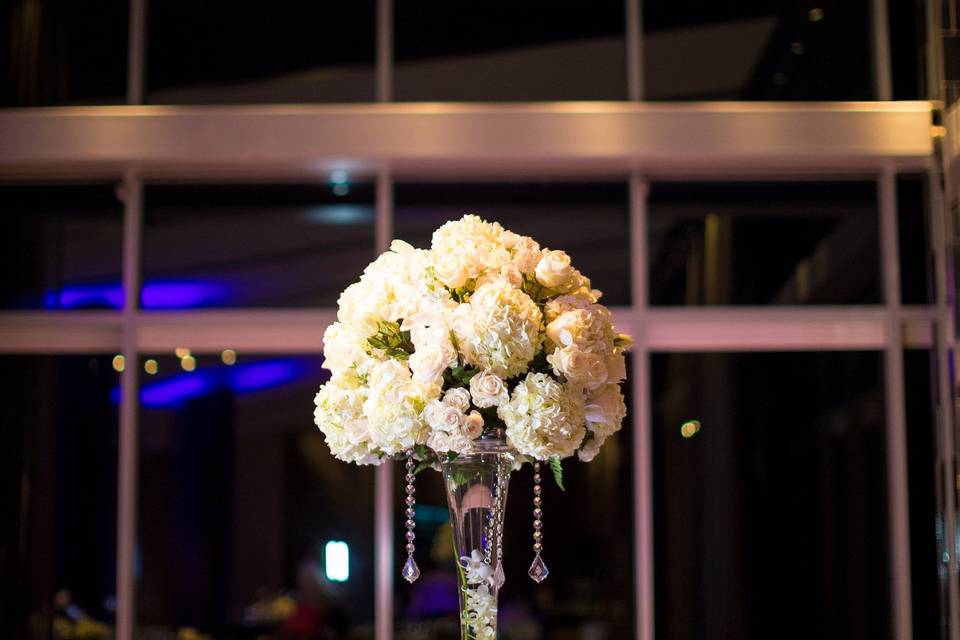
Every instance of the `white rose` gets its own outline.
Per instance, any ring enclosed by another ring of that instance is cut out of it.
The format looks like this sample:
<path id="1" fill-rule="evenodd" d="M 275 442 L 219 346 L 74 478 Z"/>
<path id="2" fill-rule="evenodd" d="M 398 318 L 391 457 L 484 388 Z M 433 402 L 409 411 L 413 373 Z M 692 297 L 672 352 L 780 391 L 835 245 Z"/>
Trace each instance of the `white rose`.
<path id="1" fill-rule="evenodd" d="M 462 430 L 464 435 L 471 440 L 478 438 L 483 432 L 484 421 L 482 416 L 478 411 L 473 411 L 468 415 L 464 416 L 462 423 Z"/>
<path id="2" fill-rule="evenodd" d="M 558 288 L 565 284 L 573 273 L 570 258 L 564 251 L 556 250 L 544 250 L 540 259 L 535 268 L 535 274 L 539 283 L 549 288 Z"/>
<path id="3" fill-rule="evenodd" d="M 423 413 L 423 418 L 431 429 L 448 433 L 453 434 L 457 432 L 464 414 L 456 407 L 450 405 L 443 402 L 433 401 L 428 404 Z"/>
<path id="4" fill-rule="evenodd" d="M 435 262 L 434 267 L 437 278 L 446 286 L 451 289 L 456 289 L 464 286 L 467 282 L 469 278 L 469 272 L 467 266 L 461 258 L 455 254 L 447 254 L 439 257 Z"/>
<path id="5" fill-rule="evenodd" d="M 470 381 L 470 394 L 475 405 L 480 408 L 494 407 L 498 407 L 509 400 L 509 393 L 503 380 L 499 377 L 488 370 L 486 370 L 473 376 Z"/>
<path id="6" fill-rule="evenodd" d="M 549 339 L 556 345 L 560 347 L 567 347 L 573 344 L 578 336 L 583 332 L 586 323 L 585 319 L 587 312 L 583 310 L 573 310 L 562 313 L 547 325 L 546 332 Z"/>
<path id="7" fill-rule="evenodd" d="M 418 350 L 409 357 L 409 366 L 412 372 L 413 379 L 425 383 L 442 384 L 442 377 L 443 373 L 447 367 L 447 359 L 442 349 L 434 348 L 424 348 Z"/>
<path id="8" fill-rule="evenodd" d="M 581 351 L 576 345 L 555 350 L 547 359 L 548 363 L 552 365 L 554 371 L 576 385 L 581 385 L 589 389 L 595 388 L 606 382 L 608 376 L 606 366 L 603 358 L 597 354 Z"/>
<path id="9" fill-rule="evenodd" d="M 444 395 L 443 399 L 443 403 L 459 410 L 460 412 L 465 413 L 470 409 L 470 393 L 466 388 L 459 387 L 447 390 Z"/>

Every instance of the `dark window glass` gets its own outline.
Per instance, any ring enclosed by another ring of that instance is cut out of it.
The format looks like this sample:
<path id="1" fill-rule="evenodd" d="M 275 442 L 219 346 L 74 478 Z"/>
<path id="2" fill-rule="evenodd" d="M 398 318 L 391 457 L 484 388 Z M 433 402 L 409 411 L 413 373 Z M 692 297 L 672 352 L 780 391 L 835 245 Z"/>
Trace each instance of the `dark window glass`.
<path id="1" fill-rule="evenodd" d="M 215 638 L 295 637 L 311 638 L 368 636 L 373 617 L 373 469 L 336 462 L 330 455 L 320 431 L 312 424 L 313 397 L 324 376 L 319 356 L 237 354 L 233 365 L 228 354 L 194 354 L 180 361 L 172 355 L 155 356 L 141 363 L 141 401 L 138 626 L 142 637 L 171 637 L 189 627 Z M 332 579 L 344 576 L 327 564 L 326 545 L 334 540 L 348 545 L 348 574 L 344 582 Z"/>
<path id="2" fill-rule="evenodd" d="M 908 482 L 910 513 L 910 536 L 912 605 L 913 611 L 913 638 L 936 638 L 940 632 L 940 570 L 943 566 L 937 550 L 938 529 L 935 434 L 936 422 L 933 417 L 934 397 L 931 386 L 935 381 L 931 353 L 926 350 L 905 350 L 904 355 L 905 402 L 907 425 Z"/>
<path id="3" fill-rule="evenodd" d="M 117 431 L 117 410 L 111 399 L 111 390 L 119 381 L 109 356 L 1 356 L 0 361 L 0 547 L 0 637 L 39 640 L 82 637 L 112 637 L 115 606 Z"/>
<path id="4" fill-rule="evenodd" d="M 419 247 L 428 249 L 433 231 L 447 221 L 458 219 L 465 214 L 475 214 L 489 221 L 496 221 L 515 233 L 531 236 L 543 247 L 564 250 L 571 256 L 574 266 L 591 279 L 593 286 L 604 292 L 603 303 L 607 305 L 627 305 L 630 301 L 629 201 L 626 182 L 603 183 L 546 183 L 398 184 L 395 191 L 396 207 L 395 236 Z"/>
<path id="5" fill-rule="evenodd" d="M 925 177 L 921 176 L 901 176 L 897 180 L 897 195 L 901 290 L 902 302 L 906 304 L 926 304 L 932 299 L 930 285 L 933 266 L 933 257 L 930 249 L 929 234 L 928 208 Z"/>
<path id="6" fill-rule="evenodd" d="M 206 0 L 202 2 L 187 0 L 166 0 L 150 4 L 147 88 L 149 102 L 156 104 L 331 102 L 370 101 L 375 97 L 375 2 L 371 0 L 344 2 L 289 2 L 274 4 L 250 1 Z"/>
<path id="7" fill-rule="evenodd" d="M 777 638 L 870 639 L 890 637 L 884 410 L 881 353 L 830 352 L 826 353 L 701 353 L 653 355 L 652 364 L 654 497 L 655 503 L 656 617 L 659 636 L 673 639 Z M 699 420 L 699 431 L 683 426 L 693 419 Z"/>
<path id="8" fill-rule="evenodd" d="M 891 61 L 893 100 L 916 100 L 928 95 L 924 89 L 925 63 L 925 5 L 921 3 L 903 2 L 892 2 L 887 4 L 890 33 Z"/>
<path id="9" fill-rule="evenodd" d="M 821 183 L 656 183 L 651 187 L 649 205 L 649 258 L 650 302 L 655 305 L 863 304 L 880 302 L 878 219 L 875 182 L 843 182 Z"/>
<path id="10" fill-rule="evenodd" d="M 504 531 L 504 572 L 507 580 L 499 593 L 499 629 L 504 638 L 554 640 L 573 638 L 621 639 L 634 637 L 633 468 L 631 414 L 632 401 L 626 394 L 627 416 L 621 431 L 606 441 L 598 456 L 588 464 L 572 458 L 563 462 L 564 492 L 557 488 L 549 471 L 544 471 L 543 494 L 543 558 L 550 572 L 549 578 L 538 585 L 526 575 L 532 561 L 532 470 L 529 464 L 511 475 Z M 398 637 L 458 638 L 457 581 L 451 527 L 442 479 L 438 473 L 428 469 L 416 476 L 416 560 L 423 575 L 411 586 L 400 576 L 398 561 L 394 581 L 396 628 Z M 404 487 L 403 470 L 398 468 L 395 480 L 396 532 L 405 531 L 401 507 Z M 405 538 L 398 532 L 395 557 L 405 559 Z"/>
<path id="11" fill-rule="evenodd" d="M 369 185 L 340 182 L 324 186 L 254 185 L 186 186 L 150 186 L 145 191 L 145 218 L 143 230 L 144 284 L 142 303 L 145 308 L 234 307 L 284 307 L 329 306 L 335 304 L 341 290 L 357 279 L 365 266 L 374 258 L 374 221 L 373 188 Z"/>
<path id="12" fill-rule="evenodd" d="M 870 4 L 868 0 L 826 0 L 814 3 L 795 0 L 724 0 L 708 3 L 697 0 L 681 0 L 674 2 L 643 2 L 645 98 L 651 100 L 873 100 L 870 28 Z"/>
<path id="13" fill-rule="evenodd" d="M 515 2 L 454 3 L 437 0 L 398 0 L 395 4 L 394 34 L 396 47 L 395 98 L 402 101 L 436 101 L 621 100 L 626 98 L 626 60 L 623 0 L 601 0 L 585 3 L 568 0 Z"/>
<path id="14" fill-rule="evenodd" d="M 0 237 L 0 269 L 5 274 L 0 280 L 0 307 L 10 309 L 120 309 L 123 303 L 123 293 L 121 285 L 122 207 L 114 195 L 114 187 L 109 185 L 63 186 L 36 185 L 32 186 L 0 186 L 0 217 L 4 230 Z"/>
<path id="15" fill-rule="evenodd" d="M 128 38 L 128 2 L 124 0 L 93 0 L 89 2 L 69 2 L 58 0 L 12 0 L 0 6 L 0 99 L 0 106 L 31 106 L 97 104 L 123 104 L 126 100 L 126 74 Z"/>

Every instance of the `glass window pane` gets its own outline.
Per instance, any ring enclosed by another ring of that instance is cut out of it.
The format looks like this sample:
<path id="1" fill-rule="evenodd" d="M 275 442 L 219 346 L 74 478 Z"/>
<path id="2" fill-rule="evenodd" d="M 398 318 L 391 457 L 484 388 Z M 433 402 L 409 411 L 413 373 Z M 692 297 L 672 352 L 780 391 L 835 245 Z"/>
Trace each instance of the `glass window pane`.
<path id="1" fill-rule="evenodd" d="M 675 2 L 643 2 L 645 98 L 651 100 L 873 100 L 870 28 L 870 0 L 853 0 L 841 2 L 799 3 L 792 0 L 765 1 L 759 0 L 704 3 L 697 0 L 682 0 Z"/>
<path id="2" fill-rule="evenodd" d="M 144 308 L 239 307 L 285 307 L 332 306 L 342 290 L 354 281 L 374 256 L 374 219 L 373 188 L 368 184 L 339 183 L 331 185 L 296 186 L 288 185 L 208 185 L 147 186 L 145 193 L 145 217 L 143 230 L 144 285 L 142 301 Z"/>
<path id="3" fill-rule="evenodd" d="M 904 350 L 905 399 L 910 517 L 911 582 L 914 638 L 936 638 L 940 632 L 941 592 L 939 570 L 943 566 L 938 554 L 938 538 L 942 540 L 942 520 L 938 513 L 937 464 L 932 383 L 934 383 L 932 353 L 927 350 Z"/>
<path id="4" fill-rule="evenodd" d="M 121 284 L 122 206 L 116 198 L 113 185 L 54 186 L 48 185 L 0 186 L 0 217 L 4 230 L 0 237 L 0 269 L 5 275 L 0 281 L 0 309 L 119 309 L 124 302 Z"/>
<path id="5" fill-rule="evenodd" d="M 871 304 L 880 302 L 878 219 L 875 182 L 839 182 L 821 183 L 793 182 L 789 183 L 654 183 L 650 192 L 648 225 L 650 297 L 652 305 L 744 305 Z"/>
<path id="6" fill-rule="evenodd" d="M 118 413 L 110 395 L 119 378 L 111 365 L 111 356 L 72 355 L 68 356 L 0 356 L 0 547 L 0 637 L 42 640 L 81 637 L 111 637 L 115 607 L 117 433 Z"/>
<path id="7" fill-rule="evenodd" d="M 577 269 L 592 279 L 593 286 L 604 292 L 603 303 L 607 305 L 629 305 L 630 299 L 629 197 L 626 182 L 568 183 L 544 182 L 540 183 L 471 183 L 397 184 L 395 191 L 396 211 L 395 236 L 418 247 L 429 248 L 432 232 L 444 223 L 469 213 L 496 222 L 519 234 L 532 236 L 541 246 L 568 251 Z"/>
<path id="8" fill-rule="evenodd" d="M 532 549 L 532 468 L 528 465 L 511 475 L 504 528 L 504 572 L 507 579 L 499 595 L 499 628 L 504 640 L 563 640 L 574 638 L 621 639 L 634 637 L 633 468 L 631 415 L 632 401 L 626 394 L 627 417 L 620 432 L 607 440 L 597 457 L 587 464 L 571 458 L 563 462 L 564 492 L 557 488 L 549 471 L 544 471 L 543 494 L 543 559 L 550 570 L 549 578 L 538 585 L 526 575 L 534 557 Z M 399 562 L 394 577 L 396 629 L 399 638 L 458 638 L 457 587 L 451 527 L 442 480 L 437 472 L 426 470 L 416 478 L 416 561 L 423 575 L 411 586 L 399 575 Z M 401 507 L 404 487 L 403 470 L 398 467 L 395 479 L 396 531 L 405 532 Z M 405 539 L 398 532 L 395 557 L 406 558 Z"/>
<path id="9" fill-rule="evenodd" d="M 128 34 L 128 2 L 124 0 L 93 0 L 86 2 L 40 2 L 36 0 L 10 0 L 0 10 L 0 69 L 0 106 L 33 106 L 99 104 L 123 104 L 126 100 L 126 86 Z"/>
<path id="10" fill-rule="evenodd" d="M 334 102 L 372 101 L 375 97 L 375 0 L 358 0 L 347 2 L 290 2 L 270 4 L 248 0 L 209 0 L 199 3 L 188 0 L 166 0 L 150 3 L 147 83 L 148 103 L 160 104 Z"/>
<path id="11" fill-rule="evenodd" d="M 373 604 L 373 468 L 341 464 L 330 456 L 320 431 L 312 424 L 313 395 L 324 378 L 320 357 L 276 354 L 240 354 L 194 354 L 180 361 L 173 355 L 152 356 L 142 362 L 140 474 L 138 625 L 141 637 L 171 637 L 189 627 L 215 638 L 372 636 Z M 325 546 L 329 541 L 347 542 L 349 560 L 346 581 L 335 581 L 332 568 L 325 564 Z"/>
<path id="12" fill-rule="evenodd" d="M 570 0 L 513 2 L 453 3 L 440 0 L 397 0 L 394 5 L 395 71 L 395 99 L 403 101 L 440 101 L 622 100 L 627 98 L 624 8 L 623 0 L 596 0 L 588 5 Z"/>
<path id="13" fill-rule="evenodd" d="M 900 272 L 901 282 L 901 299 L 904 304 L 926 304 L 932 301 L 931 291 L 932 273 L 934 266 L 929 237 L 928 205 L 925 178 L 920 175 L 904 175 L 897 178 L 897 194 Z"/>
<path id="14" fill-rule="evenodd" d="M 656 614 L 658 633 L 662 638 L 741 639 L 783 638 L 869 639 L 890 637 L 883 372 L 881 352 L 829 352 L 825 353 L 714 353 L 656 354 L 652 360 L 654 498 L 655 502 Z M 682 427 L 693 418 L 700 422 L 699 431 Z"/>

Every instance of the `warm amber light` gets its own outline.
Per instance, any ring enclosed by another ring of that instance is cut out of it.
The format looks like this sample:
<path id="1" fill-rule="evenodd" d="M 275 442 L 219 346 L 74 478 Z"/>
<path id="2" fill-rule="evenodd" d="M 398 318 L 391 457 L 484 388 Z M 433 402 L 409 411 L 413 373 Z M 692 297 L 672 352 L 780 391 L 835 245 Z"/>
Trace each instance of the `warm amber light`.
<path id="1" fill-rule="evenodd" d="M 125 359 L 123 355 L 119 354 L 115 355 L 112 361 L 112 365 L 115 371 L 120 372 L 124 371 L 125 365 Z"/>
<path id="2" fill-rule="evenodd" d="M 824 18 L 824 11 L 819 8 L 812 8 L 808 13 L 808 17 L 811 22 L 818 22 Z"/>
<path id="3" fill-rule="evenodd" d="M 231 349 L 227 349 L 221 352 L 221 356 L 222 362 L 227 365 L 231 365 L 235 364 L 237 359 L 236 352 Z"/>
<path id="4" fill-rule="evenodd" d="M 186 371 L 194 371 L 196 367 L 196 362 L 195 358 L 191 355 L 187 355 L 181 358 L 181 367 Z"/>
<path id="5" fill-rule="evenodd" d="M 152 359 L 147 359 L 144 364 L 144 369 L 147 374 L 151 375 L 155 375 L 158 371 L 158 365 L 157 361 Z"/>
<path id="6" fill-rule="evenodd" d="M 191 355 L 191 349 L 183 347 L 179 347 L 175 349 L 175 353 L 178 358 L 182 359 Z"/>
<path id="7" fill-rule="evenodd" d="M 699 421 L 695 420 L 691 420 L 684 423 L 681 427 L 681 433 L 682 437 L 687 438 L 691 438 L 699 432 L 701 425 Z"/>

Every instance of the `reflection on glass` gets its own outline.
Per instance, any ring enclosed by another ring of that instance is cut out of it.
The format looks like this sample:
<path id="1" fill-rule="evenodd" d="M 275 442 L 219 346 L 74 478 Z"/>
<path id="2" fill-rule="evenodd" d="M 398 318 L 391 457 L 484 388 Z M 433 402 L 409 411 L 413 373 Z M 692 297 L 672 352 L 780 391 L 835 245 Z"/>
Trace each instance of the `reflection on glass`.
<path id="1" fill-rule="evenodd" d="M 92 2 L 43 2 L 36 0 L 9 0 L 0 10 L 0 74 L 0 106 L 28 106 L 106 104 L 124 104 L 126 97 L 126 69 L 128 45 L 128 2 L 121 0 L 96 0 Z"/>
<path id="2" fill-rule="evenodd" d="M 825 353 L 715 353 L 661 354 L 652 356 L 654 513 L 658 633 L 667 638 L 726 639 L 796 638 L 869 639 L 890 637 L 883 375 L 881 352 L 831 352 Z M 702 425 L 693 437 L 683 437 L 682 425 L 694 418 Z"/>
<path id="3" fill-rule="evenodd" d="M 122 207 L 115 197 L 113 185 L 56 186 L 33 185 L 29 186 L 0 186 L 0 222 L 4 231 L 0 236 L 0 270 L 4 275 L 0 280 L 0 308 L 15 309 L 120 309 L 123 303 L 123 293 L 120 284 L 122 233 Z"/>
<path id="4" fill-rule="evenodd" d="M 511 475 L 503 537 L 503 563 L 505 582 L 499 592 L 499 635 L 505 640 L 561 640 L 584 637 L 615 640 L 634 636 L 632 432 L 627 420 L 622 430 L 606 442 L 599 455 L 589 465 L 570 459 L 563 463 L 565 492 L 557 488 L 548 472 L 543 477 L 543 559 L 550 569 L 549 578 L 537 585 L 527 575 L 533 559 L 532 470 L 529 465 Z M 457 575 L 454 560 L 454 542 L 442 474 L 427 469 L 416 476 L 416 560 L 422 576 L 410 586 L 401 576 L 397 565 L 394 580 L 396 631 L 398 638 L 459 639 Z M 396 464 L 395 489 L 395 531 L 404 531 L 403 498 L 403 468 Z M 395 558 L 406 558 L 405 539 L 397 535 Z M 629 416 L 632 404 L 628 396 L 627 405 Z"/>
<path id="5" fill-rule="evenodd" d="M 372 186 L 340 181 L 326 185 L 304 186 L 281 185 L 147 186 L 145 193 L 145 215 L 143 237 L 144 279 L 141 302 L 146 309 L 220 307 L 283 307 L 330 306 L 374 257 L 374 211 Z"/>
<path id="6" fill-rule="evenodd" d="M 374 68 L 376 23 L 375 0 L 355 0 L 348 2 L 292 2 L 269 4 L 247 0 L 209 0 L 199 3 L 188 0 L 166 0 L 150 3 L 147 82 L 148 102 L 156 104 L 350 102 L 374 100 L 375 77 Z"/>
<path id="7" fill-rule="evenodd" d="M 518 234 L 532 236 L 542 247 L 562 248 L 569 254 L 579 270 L 591 278 L 593 286 L 604 292 L 603 303 L 607 305 L 625 305 L 630 303 L 629 208 L 627 185 L 622 182 L 568 183 L 550 182 L 528 183 L 398 184 L 395 189 L 396 212 L 394 236 L 419 247 L 430 247 L 431 232 L 444 223 L 470 213 L 501 224 Z"/>
<path id="8" fill-rule="evenodd" d="M 654 183 L 650 190 L 648 231 L 650 300 L 653 305 L 749 305 L 868 304 L 880 302 L 878 217 L 874 182 L 842 182 L 820 183 L 795 182 L 791 183 Z"/>
<path id="9" fill-rule="evenodd" d="M 401 101 L 520 101 L 547 100 L 626 100 L 626 58 L 624 4 L 618 0 L 595 0 L 588 4 L 566 0 L 547 2 L 540 0 L 522 2 L 488 1 L 481 4 L 444 2 L 440 0 L 399 0 L 395 4 L 394 36 L 396 49 L 395 98 Z"/>
<path id="10" fill-rule="evenodd" d="M 675 2 L 643 3 L 644 82 L 646 100 L 867 100 L 873 99 L 870 27 L 871 6 L 868 0 L 832 1 L 800 3 L 789 0 L 702 3 L 694 0 L 682 0 Z M 902 52 L 915 61 L 916 50 Z"/>
<path id="11" fill-rule="evenodd" d="M 33 640 L 62 640 L 79 637 L 104 640 L 112 638 L 115 608 L 117 412 L 109 397 L 120 376 L 111 368 L 111 356 L 0 356 L 0 586 L 0 637 Z"/>
<path id="12" fill-rule="evenodd" d="M 141 405 L 138 626 L 141 637 L 170 637 L 189 628 L 214 638 L 291 638 L 372 637 L 373 601 L 373 470 L 335 463 L 311 418 L 315 390 L 324 373 L 319 356 L 256 355 L 237 352 L 234 364 L 224 364 L 221 354 L 192 354 L 197 368 L 185 372 L 174 354 L 153 355 L 159 373 L 142 376 Z M 332 542 L 340 555 L 329 554 Z"/>

